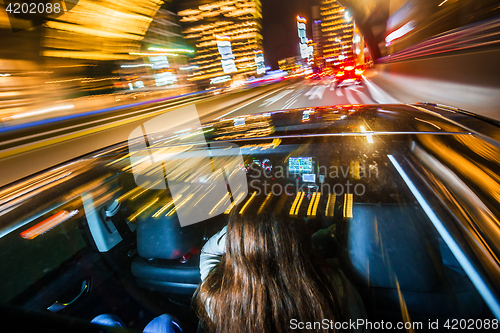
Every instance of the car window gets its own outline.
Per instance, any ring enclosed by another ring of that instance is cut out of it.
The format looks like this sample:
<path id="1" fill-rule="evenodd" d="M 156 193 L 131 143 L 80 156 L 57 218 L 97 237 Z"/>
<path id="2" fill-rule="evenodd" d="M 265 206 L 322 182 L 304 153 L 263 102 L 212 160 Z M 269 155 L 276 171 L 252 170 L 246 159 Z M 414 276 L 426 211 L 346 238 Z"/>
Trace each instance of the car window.
<path id="1" fill-rule="evenodd" d="M 232 160 L 227 145 L 211 146 L 211 154 L 223 162 L 213 164 L 214 169 L 225 167 L 226 176 L 233 170 L 245 173 L 248 196 L 231 189 L 235 197 L 222 214 L 210 216 L 192 225 L 179 226 L 178 212 L 184 204 L 187 211 L 196 210 L 207 195 L 212 195 L 212 210 L 224 199 L 210 188 L 196 192 L 206 181 L 201 174 L 203 159 L 169 155 L 170 159 L 156 165 L 149 162 L 149 156 L 173 151 L 197 152 L 196 146 L 179 138 L 174 142 L 160 141 L 146 151 L 120 145 L 61 168 L 51 182 L 41 184 L 43 191 L 34 192 L 37 182 L 31 182 L 27 189 L 20 186 L 17 206 L 6 196 L 2 220 L 5 226 L 2 238 L 2 302 L 20 304 L 66 266 L 80 263 L 78 257 L 90 252 L 111 261 L 117 261 L 113 254 L 130 259 L 113 274 L 124 274 L 119 278 L 153 291 L 174 292 L 181 280 L 174 279 L 165 290 L 150 279 L 159 273 L 148 270 L 147 280 L 143 275 L 149 261 L 156 264 L 185 261 L 198 254 L 206 239 L 225 226 L 233 210 L 237 213 L 269 211 L 301 226 L 309 239 L 319 268 L 337 269 L 343 272 L 359 294 L 369 315 L 381 319 L 393 321 L 409 318 L 415 322 L 430 318 L 493 318 L 490 309 L 495 306 L 483 284 L 488 275 L 497 273 L 491 269 L 483 276 L 488 257 L 495 258 L 498 238 L 487 232 L 488 223 L 471 209 L 468 217 L 456 214 L 458 208 L 470 208 L 469 198 L 459 191 L 477 184 L 477 176 L 495 178 L 490 168 L 498 149 L 473 136 L 450 134 L 417 134 L 379 135 L 373 134 L 291 137 L 260 137 L 261 126 L 249 124 L 256 129 L 251 138 L 241 137 L 232 142 L 241 152 L 242 160 Z M 490 220 L 496 221 L 498 213 L 491 198 L 496 185 L 493 181 L 485 192 L 475 191 L 477 197 L 491 212 Z M 193 270 L 193 278 L 184 287 L 193 292 L 199 282 L 199 270 L 194 260 L 185 267 Z M 174 195 L 164 175 L 184 186 L 183 192 Z M 224 124 L 205 135 L 218 139 L 226 139 Z M 490 250 L 480 254 L 473 243 L 479 237 L 490 245 Z M 448 159 L 448 147 L 454 146 L 468 153 Z M 467 154 L 480 154 L 485 164 L 472 163 Z M 451 185 L 458 178 L 464 183 L 456 189 Z M 147 163 L 137 175 L 133 169 L 142 163 Z M 95 263 L 85 262 L 91 268 Z"/>

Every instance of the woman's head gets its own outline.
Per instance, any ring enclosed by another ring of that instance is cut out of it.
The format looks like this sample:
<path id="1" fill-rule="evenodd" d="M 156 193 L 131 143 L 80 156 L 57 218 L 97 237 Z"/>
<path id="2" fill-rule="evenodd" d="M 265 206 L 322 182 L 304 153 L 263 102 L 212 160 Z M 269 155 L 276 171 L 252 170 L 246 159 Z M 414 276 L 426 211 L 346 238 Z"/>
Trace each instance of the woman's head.
<path id="1" fill-rule="evenodd" d="M 220 264 L 214 269 L 201 286 L 198 298 L 201 315 L 209 325 L 211 330 L 219 332 L 286 332 L 290 330 L 290 319 L 301 321 L 319 321 L 333 318 L 329 293 L 316 275 L 306 254 L 297 229 L 290 223 L 272 215 L 245 214 L 245 216 L 235 214 L 228 225 L 226 241 L 226 255 Z M 205 302 L 208 298 L 210 315 L 205 312 Z"/>
<path id="2" fill-rule="evenodd" d="M 241 269 L 241 273 L 251 275 L 253 279 L 262 276 L 260 275 L 273 276 L 280 274 L 289 274 L 291 270 L 287 267 L 293 267 L 303 272 L 305 269 L 304 265 L 309 261 L 296 259 L 304 257 L 303 250 L 298 238 L 297 232 L 291 224 L 286 225 L 282 220 L 271 215 L 265 215 L 259 216 L 251 215 L 243 216 L 235 214 L 228 225 L 228 229 L 226 247 L 226 264 L 235 266 Z"/>

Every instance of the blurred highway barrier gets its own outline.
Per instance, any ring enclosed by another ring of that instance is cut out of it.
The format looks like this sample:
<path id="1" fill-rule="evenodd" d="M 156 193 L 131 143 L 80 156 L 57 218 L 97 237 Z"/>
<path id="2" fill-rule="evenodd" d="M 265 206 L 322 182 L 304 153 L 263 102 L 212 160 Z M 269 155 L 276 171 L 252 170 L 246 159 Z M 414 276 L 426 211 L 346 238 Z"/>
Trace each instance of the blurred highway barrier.
<path id="1" fill-rule="evenodd" d="M 200 98 L 190 98 L 182 99 L 174 103 L 170 101 L 145 103 L 132 108 L 104 112 L 85 117 L 76 117 L 71 123 L 67 120 L 23 128 L 23 136 L 17 131 L 0 133 L 0 168 L 2 172 L 0 176 L 0 187 L 27 176 L 105 147 L 127 141 L 129 135 L 138 125 L 151 118 L 178 108 L 195 103 L 202 121 L 214 113 L 225 113 L 228 109 L 236 107 L 253 99 L 292 83 L 293 81 L 288 80 L 282 82 L 253 88 L 246 90 L 238 90 L 222 94 Z"/>
<path id="2" fill-rule="evenodd" d="M 120 110 L 147 104 L 170 101 L 175 101 L 193 96 L 211 97 L 217 94 L 223 94 L 268 85 L 275 82 L 264 82 L 248 85 L 240 85 L 238 89 L 220 88 L 198 91 L 193 91 L 192 87 L 178 87 L 174 89 L 147 89 L 108 94 L 94 95 L 89 95 L 77 98 L 67 99 L 58 98 L 57 92 L 40 90 L 43 86 L 31 75 L 25 80 L 20 80 L 19 76 L 9 77 L 0 77 L 0 133 L 38 125 L 44 123 L 77 118 L 104 112 Z"/>
<path id="3" fill-rule="evenodd" d="M 366 72 L 366 77 L 397 100 L 404 103 L 429 102 L 445 104 L 467 110 L 493 119 L 500 120 L 500 62 L 500 18 L 495 18 L 477 23 L 444 33 L 424 41 L 406 49 L 382 58 L 378 59 L 378 64 L 370 71 Z"/>

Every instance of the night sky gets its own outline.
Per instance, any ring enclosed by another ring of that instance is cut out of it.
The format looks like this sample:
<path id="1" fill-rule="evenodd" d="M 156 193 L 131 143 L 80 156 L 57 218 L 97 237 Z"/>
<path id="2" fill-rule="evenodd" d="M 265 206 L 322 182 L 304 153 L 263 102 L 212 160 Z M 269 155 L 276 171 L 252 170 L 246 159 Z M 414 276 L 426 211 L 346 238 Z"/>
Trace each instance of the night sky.
<path id="1" fill-rule="evenodd" d="M 316 2 L 313 0 L 261 0 L 262 4 L 263 18 L 263 37 L 265 62 L 267 66 L 271 66 L 274 70 L 278 68 L 278 60 L 288 57 L 299 55 L 299 39 L 297 30 L 296 15 L 299 15 L 307 19 L 307 37 L 312 39 L 312 32 L 311 23 L 312 11 L 311 6 Z"/>
<path id="2" fill-rule="evenodd" d="M 311 6 L 318 0 L 261 0 L 262 6 L 263 24 L 263 38 L 265 62 L 266 66 L 270 66 L 274 69 L 278 68 L 278 60 L 288 57 L 299 55 L 299 41 L 296 20 L 296 15 L 299 15 L 307 19 L 307 34 L 308 38 L 312 39 L 312 34 L 311 21 L 312 11 Z M 167 0 L 167 8 L 177 13 L 178 3 L 184 0 Z"/>

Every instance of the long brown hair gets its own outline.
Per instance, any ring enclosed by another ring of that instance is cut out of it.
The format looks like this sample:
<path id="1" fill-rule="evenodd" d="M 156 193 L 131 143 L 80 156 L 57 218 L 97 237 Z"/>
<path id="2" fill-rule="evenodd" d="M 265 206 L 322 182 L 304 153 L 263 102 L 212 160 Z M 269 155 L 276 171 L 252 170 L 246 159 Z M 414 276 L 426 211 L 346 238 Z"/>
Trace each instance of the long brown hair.
<path id="1" fill-rule="evenodd" d="M 298 236 L 298 232 L 290 223 L 272 215 L 258 215 L 252 214 L 243 216 L 234 214 L 228 225 L 226 243 L 226 253 L 222 260 L 211 272 L 199 288 L 196 297 L 197 309 L 202 321 L 210 332 L 235 332 L 239 333 L 252 332 L 290 332 L 290 320 L 295 319 L 299 322 L 320 322 L 324 319 L 333 320 L 333 298 L 315 272 Z M 317 328 L 309 330 L 301 330 L 314 332 L 330 330 Z"/>

